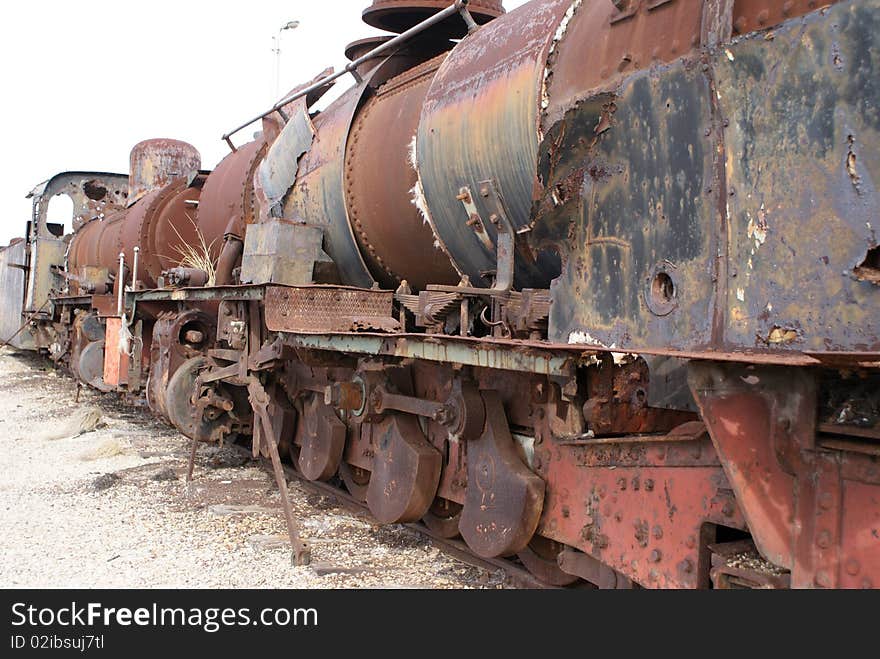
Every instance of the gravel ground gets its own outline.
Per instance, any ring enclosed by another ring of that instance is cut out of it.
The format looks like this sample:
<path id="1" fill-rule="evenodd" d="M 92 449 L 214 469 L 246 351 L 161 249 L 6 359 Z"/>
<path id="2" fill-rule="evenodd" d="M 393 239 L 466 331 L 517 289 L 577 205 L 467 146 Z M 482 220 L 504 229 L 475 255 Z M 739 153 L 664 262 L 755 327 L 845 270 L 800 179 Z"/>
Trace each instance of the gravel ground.
<path id="1" fill-rule="evenodd" d="M 0 540 L 0 587 L 62 588 L 506 588 L 503 573 L 481 570 L 443 554 L 422 536 L 401 526 L 379 527 L 368 518 L 337 507 L 335 501 L 291 482 L 290 493 L 305 536 L 312 545 L 312 566 L 292 567 L 275 482 L 261 469 L 232 450 L 201 446 L 193 484 L 184 483 L 189 444 L 182 436 L 151 417 L 148 410 L 122 405 L 117 397 L 83 389 L 76 404 L 76 384 L 39 357 L 1 349 L 0 354 L 0 437 L 7 445 L 0 455 L 0 509 L 4 510 Z M 98 427 L 73 438 L 69 434 L 85 423 L 89 427 L 100 416 Z"/>

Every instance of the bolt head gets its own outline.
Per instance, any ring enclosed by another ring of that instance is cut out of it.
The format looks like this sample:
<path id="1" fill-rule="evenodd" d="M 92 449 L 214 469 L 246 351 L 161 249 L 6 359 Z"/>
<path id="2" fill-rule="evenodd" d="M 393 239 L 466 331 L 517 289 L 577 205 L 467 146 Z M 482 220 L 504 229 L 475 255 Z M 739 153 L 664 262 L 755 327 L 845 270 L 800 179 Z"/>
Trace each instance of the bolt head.
<path id="1" fill-rule="evenodd" d="M 831 580 L 830 576 L 827 571 L 821 570 L 816 573 L 815 578 L 815 584 L 822 588 L 831 588 Z"/>

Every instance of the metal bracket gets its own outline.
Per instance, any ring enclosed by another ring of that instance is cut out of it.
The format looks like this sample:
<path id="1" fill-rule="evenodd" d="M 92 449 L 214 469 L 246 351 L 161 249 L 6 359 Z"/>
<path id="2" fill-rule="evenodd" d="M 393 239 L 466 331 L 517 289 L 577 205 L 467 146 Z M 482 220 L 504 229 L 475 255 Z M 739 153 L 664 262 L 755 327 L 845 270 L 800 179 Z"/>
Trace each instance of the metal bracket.
<path id="1" fill-rule="evenodd" d="M 468 186 L 462 186 L 457 199 L 462 202 L 468 217 L 466 223 L 474 232 L 482 244 L 489 250 L 494 250 L 495 246 L 485 228 L 485 224 L 474 201 L 472 193 Z"/>
<path id="2" fill-rule="evenodd" d="M 460 14 L 467 26 L 468 34 L 472 34 L 479 29 L 479 26 L 474 19 L 466 6 L 469 4 L 468 0 L 458 0 L 455 4 Z"/>
<path id="3" fill-rule="evenodd" d="M 489 218 L 490 223 L 494 225 L 497 231 L 496 248 L 496 275 L 495 284 L 492 289 L 495 292 L 509 292 L 513 287 L 516 233 L 495 180 L 490 179 L 480 183 L 480 194 L 485 200 L 491 211 Z"/>

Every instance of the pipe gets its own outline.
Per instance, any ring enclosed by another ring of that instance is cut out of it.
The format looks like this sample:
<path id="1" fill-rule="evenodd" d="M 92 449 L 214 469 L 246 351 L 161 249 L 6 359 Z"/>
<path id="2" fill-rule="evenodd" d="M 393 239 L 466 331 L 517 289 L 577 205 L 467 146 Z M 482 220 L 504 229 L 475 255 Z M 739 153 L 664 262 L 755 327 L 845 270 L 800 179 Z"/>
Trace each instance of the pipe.
<path id="1" fill-rule="evenodd" d="M 119 257 L 119 264 L 117 280 L 117 314 L 122 317 L 123 309 L 124 281 L 124 269 L 125 265 L 124 263 L 125 257 L 123 252 L 120 252 Z"/>
<path id="2" fill-rule="evenodd" d="M 218 260 L 215 278 L 215 284 L 218 286 L 227 286 L 233 284 L 233 270 L 240 261 L 243 253 L 243 242 L 240 237 L 234 234 L 227 234 L 224 241 L 224 245 Z"/>
<path id="3" fill-rule="evenodd" d="M 462 16 L 467 25 L 469 34 L 479 27 L 467 8 L 470 0 L 456 0 L 453 4 L 360 57 L 350 62 L 343 70 L 325 77 L 278 102 L 273 107 L 223 135 L 222 139 L 228 144 L 232 151 L 237 150 L 231 141 L 231 137 L 252 124 L 275 112 L 279 113 L 286 122 L 282 109 L 286 105 L 324 87 L 328 84 L 350 73 L 360 80 L 356 70 L 361 64 L 382 54 L 406 42 L 430 28 L 452 16 L 458 14 Z"/>
<path id="4" fill-rule="evenodd" d="M 139 258 L 139 254 L 140 250 L 138 246 L 135 246 L 133 249 L 134 255 L 133 260 L 132 279 L 131 290 L 136 292 L 137 288 L 137 281 Z"/>

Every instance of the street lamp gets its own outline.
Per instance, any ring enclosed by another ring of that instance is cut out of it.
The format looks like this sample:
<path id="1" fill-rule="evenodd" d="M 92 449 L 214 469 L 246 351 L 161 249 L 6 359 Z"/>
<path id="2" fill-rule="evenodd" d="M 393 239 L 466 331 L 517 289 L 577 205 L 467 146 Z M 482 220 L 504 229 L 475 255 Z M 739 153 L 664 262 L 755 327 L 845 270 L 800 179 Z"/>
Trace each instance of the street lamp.
<path id="1" fill-rule="evenodd" d="M 275 44 L 273 51 L 275 54 L 275 95 L 273 100 L 277 100 L 280 94 L 280 80 L 281 58 L 281 40 L 282 32 L 288 30 L 293 30 L 299 27 L 300 22 L 296 20 L 292 20 L 279 27 L 277 35 L 273 37 Z"/>

